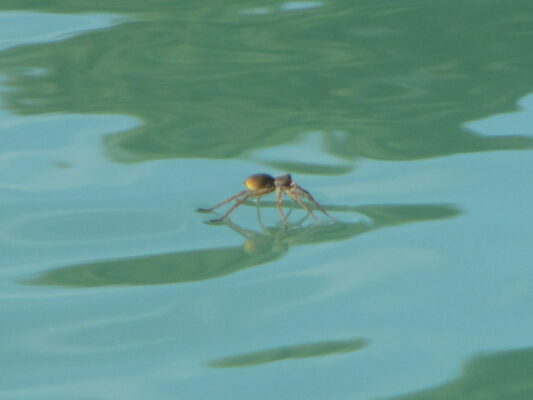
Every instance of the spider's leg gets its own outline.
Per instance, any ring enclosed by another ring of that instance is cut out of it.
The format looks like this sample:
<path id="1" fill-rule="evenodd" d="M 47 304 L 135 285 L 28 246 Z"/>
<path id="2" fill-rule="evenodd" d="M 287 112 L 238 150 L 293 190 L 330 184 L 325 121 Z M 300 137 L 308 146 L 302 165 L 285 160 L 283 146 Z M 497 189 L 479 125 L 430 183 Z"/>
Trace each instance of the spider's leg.
<path id="1" fill-rule="evenodd" d="M 225 214 L 224 214 L 219 218 L 210 220 L 210 222 L 220 222 L 222 221 L 232 212 L 246 200 L 254 194 L 251 192 L 242 197 L 242 198 L 235 202 L 235 204 L 227 210 Z"/>
<path id="2" fill-rule="evenodd" d="M 276 206 L 279 214 L 280 214 L 284 228 L 287 229 L 287 220 L 285 214 L 283 213 L 282 206 L 282 197 L 283 191 L 279 187 L 277 188 L 276 189 Z"/>
<path id="3" fill-rule="evenodd" d="M 267 227 L 265 226 L 261 215 L 260 206 L 260 196 L 256 196 L 256 215 L 260 226 L 263 232 L 264 232 L 268 234 L 272 234 L 271 233 Z"/>
<path id="4" fill-rule="evenodd" d="M 259 189 L 261 190 L 249 191 L 251 190 L 246 190 L 244 196 L 233 204 L 222 217 L 215 219 L 214 219 L 209 222 L 220 222 L 226 218 L 226 217 L 251 196 L 260 196 L 268 193 L 272 191 L 273 190 L 267 189 Z"/>
<path id="5" fill-rule="evenodd" d="M 258 219 L 260 222 L 261 223 L 260 206 L 260 197 L 258 196 L 256 196 L 256 215 Z"/>
<path id="6" fill-rule="evenodd" d="M 319 204 L 308 191 L 299 186 L 295 184 L 294 183 L 294 188 L 296 189 L 298 193 L 300 193 L 318 209 L 327 216 L 333 221 L 337 220 L 333 217 L 324 209 Z"/>
<path id="7" fill-rule="evenodd" d="M 290 198 L 296 202 L 305 209 L 306 212 L 314 218 L 317 222 L 322 223 L 319 218 L 315 215 L 308 205 L 300 199 L 298 193 L 297 194 L 294 190 L 288 189 L 284 190 L 284 191 Z"/>
<path id="8" fill-rule="evenodd" d="M 289 218 L 291 214 L 294 210 L 294 204 L 296 204 L 292 201 L 290 202 L 289 203 L 289 209 L 286 215 L 287 219 Z"/>
<path id="9" fill-rule="evenodd" d="M 232 196 L 221 202 L 210 208 L 200 208 L 196 210 L 199 212 L 210 212 L 219 207 L 233 200 L 250 192 L 249 190 L 244 190 Z"/>

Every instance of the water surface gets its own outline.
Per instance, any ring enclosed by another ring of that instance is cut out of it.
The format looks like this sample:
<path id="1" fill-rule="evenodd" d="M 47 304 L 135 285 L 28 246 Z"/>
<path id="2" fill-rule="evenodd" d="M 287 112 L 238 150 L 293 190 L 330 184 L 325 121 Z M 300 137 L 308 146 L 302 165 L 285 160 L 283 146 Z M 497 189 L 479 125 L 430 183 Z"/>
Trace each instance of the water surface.
<path id="1" fill-rule="evenodd" d="M 3 1 L 0 5 L 0 281 L 1 397 L 8 399 L 204 399 L 221 398 L 236 399 L 533 399 L 531 229 L 533 114 L 532 12 L 527 1 L 422 2 L 413 0 L 351 1 L 238 2 L 104 1 Z M 338 221 L 321 225 L 294 206 L 284 230 L 270 194 L 257 208 L 253 202 L 238 208 L 226 224 L 205 224 L 210 216 L 193 212 L 199 207 L 208 207 L 241 190 L 243 178 L 258 171 L 276 175 L 290 172 Z"/>

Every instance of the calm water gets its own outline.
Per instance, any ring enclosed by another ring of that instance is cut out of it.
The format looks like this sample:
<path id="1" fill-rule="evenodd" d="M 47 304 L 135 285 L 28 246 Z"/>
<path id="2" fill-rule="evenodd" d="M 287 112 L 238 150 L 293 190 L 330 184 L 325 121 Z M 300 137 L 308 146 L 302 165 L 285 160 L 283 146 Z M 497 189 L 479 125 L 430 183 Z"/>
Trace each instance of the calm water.
<path id="1" fill-rule="evenodd" d="M 0 9 L 0 387 L 1 399 L 325 399 L 429 399 L 530 400 L 533 396 L 533 257 L 532 253 L 533 147 L 533 10 L 529 0 L 459 1 L 384 0 L 259 2 L 100 0 L 66 2 L 61 0 L 1 0 Z M 289 173 L 340 221 L 319 225 L 295 206 L 284 231 L 270 195 L 258 208 L 251 203 L 238 208 L 226 225 L 206 225 L 209 215 L 194 213 L 241 190 L 243 178 L 255 172 Z"/>

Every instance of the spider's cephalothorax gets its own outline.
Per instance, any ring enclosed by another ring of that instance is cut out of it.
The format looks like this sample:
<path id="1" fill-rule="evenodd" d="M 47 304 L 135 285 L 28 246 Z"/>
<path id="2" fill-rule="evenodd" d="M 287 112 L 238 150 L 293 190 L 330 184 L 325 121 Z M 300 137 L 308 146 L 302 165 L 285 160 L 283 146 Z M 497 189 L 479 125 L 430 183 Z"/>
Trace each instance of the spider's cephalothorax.
<path id="1" fill-rule="evenodd" d="M 295 183 L 290 174 L 281 175 L 275 178 L 267 174 L 260 173 L 249 176 L 243 183 L 248 188 L 234 195 L 220 203 L 208 209 L 200 209 L 197 211 L 205 212 L 209 212 L 233 200 L 236 200 L 235 204 L 220 218 L 212 220 L 210 222 L 220 222 L 246 200 L 254 195 L 259 201 L 259 197 L 274 191 L 276 192 L 276 207 L 282 219 L 283 225 L 287 227 L 287 221 L 282 209 L 282 197 L 284 193 L 290 198 L 301 206 L 314 218 L 318 221 L 320 221 L 313 212 L 308 204 L 301 199 L 301 196 L 332 220 L 335 219 L 327 213 L 315 200 L 310 193 Z"/>
<path id="2" fill-rule="evenodd" d="M 276 187 L 279 187 L 285 189 L 289 189 L 291 186 L 292 182 L 292 178 L 290 174 L 284 174 L 286 175 L 281 175 L 275 178 L 275 183 Z"/>

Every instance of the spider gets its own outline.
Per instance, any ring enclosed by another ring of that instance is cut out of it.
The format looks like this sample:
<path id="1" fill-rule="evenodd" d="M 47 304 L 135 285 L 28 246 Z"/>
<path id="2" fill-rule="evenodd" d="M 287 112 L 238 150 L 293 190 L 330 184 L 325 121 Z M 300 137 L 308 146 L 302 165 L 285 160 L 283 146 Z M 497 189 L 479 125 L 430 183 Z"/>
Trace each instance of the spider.
<path id="1" fill-rule="evenodd" d="M 290 174 L 281 175 L 277 177 L 262 173 L 258 173 L 250 176 L 244 181 L 244 185 L 248 188 L 209 208 L 205 209 L 198 209 L 199 212 L 210 212 L 223 205 L 233 200 L 237 201 L 226 212 L 222 217 L 209 221 L 214 223 L 223 221 L 226 217 L 245 201 L 249 198 L 255 196 L 259 202 L 259 197 L 275 191 L 276 193 L 276 206 L 282 220 L 283 225 L 287 228 L 287 220 L 282 208 L 282 195 L 285 194 L 294 201 L 304 208 L 306 212 L 319 222 L 320 222 L 309 206 L 300 198 L 303 197 L 334 222 L 335 220 L 331 215 L 326 212 L 312 196 L 309 192 L 294 182 Z"/>

